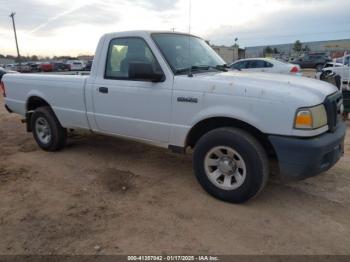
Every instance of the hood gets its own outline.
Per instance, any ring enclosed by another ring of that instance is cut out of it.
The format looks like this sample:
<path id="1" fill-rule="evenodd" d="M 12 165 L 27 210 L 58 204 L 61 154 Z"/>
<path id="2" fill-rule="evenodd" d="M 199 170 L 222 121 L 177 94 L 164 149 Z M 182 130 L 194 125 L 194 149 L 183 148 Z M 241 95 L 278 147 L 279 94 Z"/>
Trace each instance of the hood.
<path id="1" fill-rule="evenodd" d="M 200 74 L 195 74 L 195 78 L 200 81 L 209 84 L 209 88 L 211 91 L 215 87 L 216 92 L 226 93 L 230 93 L 234 90 L 241 95 L 260 98 L 263 99 L 281 101 L 293 98 L 299 99 L 309 105 L 322 103 L 327 96 L 337 91 L 337 88 L 333 85 L 326 82 L 310 78 L 291 75 L 247 72 L 235 71 L 231 71 L 227 72 Z"/>

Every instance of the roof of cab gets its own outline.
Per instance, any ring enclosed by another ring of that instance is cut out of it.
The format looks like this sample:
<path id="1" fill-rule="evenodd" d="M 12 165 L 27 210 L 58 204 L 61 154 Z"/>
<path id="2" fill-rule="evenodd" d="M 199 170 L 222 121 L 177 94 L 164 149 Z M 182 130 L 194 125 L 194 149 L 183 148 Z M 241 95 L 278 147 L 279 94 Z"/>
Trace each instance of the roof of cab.
<path id="1" fill-rule="evenodd" d="M 113 37 L 124 36 L 122 37 L 131 36 L 139 36 L 143 37 L 145 36 L 149 36 L 154 33 L 158 33 L 175 34 L 187 35 L 196 36 L 185 32 L 164 31 L 150 30 L 133 30 L 131 31 L 113 32 L 108 33 L 104 34 L 105 37 L 110 36 L 108 37 Z"/>

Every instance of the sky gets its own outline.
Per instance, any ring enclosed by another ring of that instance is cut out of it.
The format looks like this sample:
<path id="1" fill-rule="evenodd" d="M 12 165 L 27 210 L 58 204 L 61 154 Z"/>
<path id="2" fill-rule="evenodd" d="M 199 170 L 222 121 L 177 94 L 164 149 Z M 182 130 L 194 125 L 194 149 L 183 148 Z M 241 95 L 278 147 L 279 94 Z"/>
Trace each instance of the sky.
<path id="1" fill-rule="evenodd" d="M 12 11 L 16 12 L 16 25 L 20 51 L 21 55 L 39 55 L 44 56 L 93 54 L 100 36 L 108 32 L 132 30 L 173 30 L 184 32 L 189 32 L 189 26 L 191 33 L 199 36 L 217 45 L 232 45 L 236 36 L 241 47 L 295 42 L 297 39 L 303 42 L 310 41 L 341 39 L 350 38 L 350 0 L 190 0 L 145 0 L 0 0 L 0 54 L 16 54 L 15 44 L 11 20 L 9 15 Z"/>

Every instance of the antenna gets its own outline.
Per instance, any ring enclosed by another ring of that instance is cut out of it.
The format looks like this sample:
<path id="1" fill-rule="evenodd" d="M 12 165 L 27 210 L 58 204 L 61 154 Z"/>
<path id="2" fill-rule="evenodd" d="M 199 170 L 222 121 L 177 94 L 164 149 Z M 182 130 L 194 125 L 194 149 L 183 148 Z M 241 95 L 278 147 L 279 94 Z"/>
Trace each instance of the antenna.
<path id="1" fill-rule="evenodd" d="M 193 77 L 192 71 L 191 58 L 191 39 L 190 35 L 191 31 L 191 11 L 192 7 L 191 4 L 192 0 L 189 0 L 189 13 L 188 20 L 189 18 L 188 23 L 189 23 L 188 28 L 188 49 L 189 59 L 188 57 L 189 64 L 189 68 L 188 77 Z"/>
<path id="2" fill-rule="evenodd" d="M 191 5 L 192 0 L 189 0 L 189 19 L 188 23 L 189 22 L 188 31 L 189 35 L 191 32 L 191 15 L 192 3 Z"/>

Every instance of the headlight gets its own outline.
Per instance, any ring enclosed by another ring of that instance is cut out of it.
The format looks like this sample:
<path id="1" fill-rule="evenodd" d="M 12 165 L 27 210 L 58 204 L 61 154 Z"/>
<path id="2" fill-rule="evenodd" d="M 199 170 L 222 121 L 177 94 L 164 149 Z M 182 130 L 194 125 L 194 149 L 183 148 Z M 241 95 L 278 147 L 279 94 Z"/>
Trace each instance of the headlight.
<path id="1" fill-rule="evenodd" d="M 327 116 L 326 111 L 324 105 L 319 105 L 314 107 L 306 108 L 302 108 L 297 110 L 294 124 L 294 128 L 299 129 L 316 129 L 324 126 L 327 125 Z"/>

